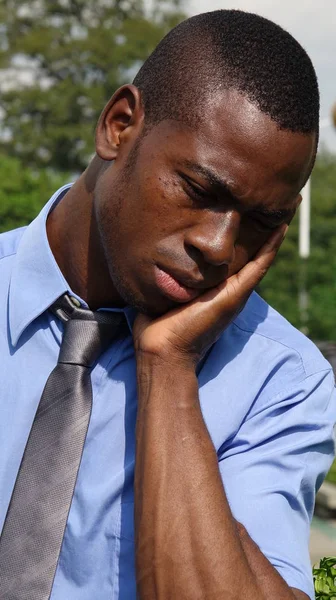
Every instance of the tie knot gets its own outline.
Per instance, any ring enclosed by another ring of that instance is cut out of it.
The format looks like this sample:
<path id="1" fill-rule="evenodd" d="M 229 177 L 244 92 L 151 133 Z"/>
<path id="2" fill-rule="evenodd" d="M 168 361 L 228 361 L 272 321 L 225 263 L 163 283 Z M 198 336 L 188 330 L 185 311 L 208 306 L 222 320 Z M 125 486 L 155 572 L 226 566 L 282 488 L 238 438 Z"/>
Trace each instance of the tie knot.
<path id="1" fill-rule="evenodd" d="M 65 323 L 63 336 L 58 363 L 75 364 L 90 368 L 92 367 L 100 355 L 106 350 L 108 346 L 120 331 L 121 325 L 125 318 L 123 314 L 106 311 L 93 312 L 89 310 L 75 307 L 67 295 L 60 298 L 50 309 Z"/>

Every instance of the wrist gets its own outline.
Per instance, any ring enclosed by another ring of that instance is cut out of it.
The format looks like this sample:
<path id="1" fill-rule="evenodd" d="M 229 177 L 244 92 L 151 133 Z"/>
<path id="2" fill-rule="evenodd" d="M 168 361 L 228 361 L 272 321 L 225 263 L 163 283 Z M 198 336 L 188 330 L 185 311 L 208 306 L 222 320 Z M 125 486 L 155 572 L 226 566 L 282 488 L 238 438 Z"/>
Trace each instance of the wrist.
<path id="1" fill-rule="evenodd" d="M 137 355 L 137 379 L 138 399 L 140 406 L 148 406 L 148 404 L 158 406 L 172 406 L 181 403 L 183 406 L 195 404 L 195 398 L 198 402 L 198 382 L 194 365 L 186 361 L 179 361 L 169 360 L 169 362 L 163 358 L 155 355 L 141 353 Z"/>
<path id="2" fill-rule="evenodd" d="M 156 352 L 145 350 L 141 348 L 137 348 L 135 352 L 137 371 L 156 372 L 171 374 L 173 372 L 182 374 L 195 374 L 196 372 L 197 362 L 193 356 L 185 353 L 162 349 L 160 352 Z"/>

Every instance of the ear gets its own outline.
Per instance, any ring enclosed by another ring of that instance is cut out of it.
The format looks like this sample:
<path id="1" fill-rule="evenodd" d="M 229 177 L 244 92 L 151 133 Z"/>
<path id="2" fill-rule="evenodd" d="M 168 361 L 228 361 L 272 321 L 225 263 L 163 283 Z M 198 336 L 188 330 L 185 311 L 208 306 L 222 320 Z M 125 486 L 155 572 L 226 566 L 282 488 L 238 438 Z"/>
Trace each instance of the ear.
<path id="1" fill-rule="evenodd" d="M 96 151 L 99 157 L 106 161 L 111 161 L 116 159 L 120 150 L 121 145 L 130 140 L 132 136 L 137 137 L 140 133 L 143 124 L 144 112 L 141 100 L 141 94 L 138 88 L 131 84 L 123 86 L 116 91 L 104 109 L 99 119 L 96 130 Z"/>

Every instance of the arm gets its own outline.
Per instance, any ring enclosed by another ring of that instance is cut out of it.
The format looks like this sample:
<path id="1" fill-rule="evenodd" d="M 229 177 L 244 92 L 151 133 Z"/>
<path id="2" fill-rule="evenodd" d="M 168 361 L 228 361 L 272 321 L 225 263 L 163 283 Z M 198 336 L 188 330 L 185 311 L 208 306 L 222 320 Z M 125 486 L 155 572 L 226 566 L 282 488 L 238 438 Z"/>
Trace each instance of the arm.
<path id="1" fill-rule="evenodd" d="M 177 363 L 169 365 L 148 355 L 142 355 L 137 357 L 139 412 L 137 426 L 137 446 L 135 492 L 137 579 L 140 600 L 176 600 L 218 599 L 237 600 L 243 598 L 247 600 L 305 600 L 307 596 L 297 590 L 291 590 L 249 536 L 244 527 L 235 521 L 229 508 L 218 467 L 217 456 L 204 423 L 199 405 L 197 379 L 193 369 Z"/>
<path id="2" fill-rule="evenodd" d="M 138 407 L 135 494 L 135 520 L 137 584 L 140 600 L 241 600 L 292 600 L 306 598 L 300 592 L 290 589 L 243 529 L 232 516 L 219 472 L 216 453 L 204 423 L 200 409 L 195 368 L 200 359 L 243 306 L 251 292 L 266 273 L 274 258 L 284 236 L 284 228 L 280 228 L 249 263 L 219 286 L 208 291 L 199 298 L 154 320 L 144 315 L 138 315 L 133 332 L 137 366 L 138 388 Z"/>

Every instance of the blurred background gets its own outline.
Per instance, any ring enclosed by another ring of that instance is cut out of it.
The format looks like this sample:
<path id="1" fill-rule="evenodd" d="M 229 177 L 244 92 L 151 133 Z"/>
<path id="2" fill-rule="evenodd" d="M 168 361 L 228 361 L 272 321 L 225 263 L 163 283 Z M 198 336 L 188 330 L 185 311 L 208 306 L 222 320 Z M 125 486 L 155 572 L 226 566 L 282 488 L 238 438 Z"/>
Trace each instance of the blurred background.
<path id="1" fill-rule="evenodd" d="M 306 215 L 305 226 L 306 249 L 299 254 L 299 215 L 293 222 L 276 263 L 263 282 L 259 293 L 293 324 L 314 340 L 336 368 L 336 53 L 336 0 L 301 0 L 295 3 L 291 0 L 145 0 L 31 0 L 0 0 L 0 232 L 24 225 L 32 220 L 43 205 L 60 185 L 73 180 L 85 167 L 94 150 L 93 142 L 95 124 L 103 107 L 117 87 L 132 80 L 139 67 L 166 32 L 186 16 L 221 8 L 238 8 L 266 16 L 284 27 L 303 45 L 311 57 L 318 75 L 321 94 L 321 130 L 319 152 L 310 187 L 310 225 Z M 336 554 L 336 466 L 333 467 L 320 494 L 312 528 L 311 547 L 312 562 L 325 555 Z"/>

